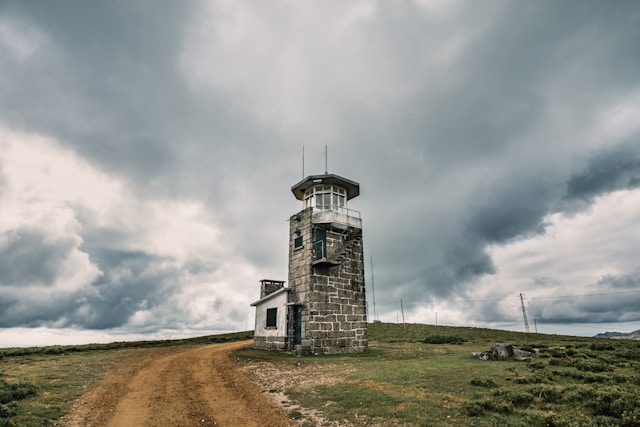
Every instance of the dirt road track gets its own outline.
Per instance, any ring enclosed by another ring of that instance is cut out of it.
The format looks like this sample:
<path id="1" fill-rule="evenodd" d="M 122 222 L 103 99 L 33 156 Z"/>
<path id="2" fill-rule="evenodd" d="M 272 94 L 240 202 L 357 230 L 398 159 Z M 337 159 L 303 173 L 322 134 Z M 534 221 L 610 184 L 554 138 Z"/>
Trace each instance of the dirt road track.
<path id="1" fill-rule="evenodd" d="M 287 418 L 287 414 L 261 393 L 259 386 L 249 381 L 228 358 L 228 352 L 249 345 L 251 341 L 210 345 L 191 349 L 163 352 L 141 357 L 120 366 L 111 373 L 100 386 L 81 397 L 69 414 L 64 417 L 61 425 L 68 427 L 90 427 L 105 426 L 112 427 L 189 426 L 293 426 L 298 425 Z"/>

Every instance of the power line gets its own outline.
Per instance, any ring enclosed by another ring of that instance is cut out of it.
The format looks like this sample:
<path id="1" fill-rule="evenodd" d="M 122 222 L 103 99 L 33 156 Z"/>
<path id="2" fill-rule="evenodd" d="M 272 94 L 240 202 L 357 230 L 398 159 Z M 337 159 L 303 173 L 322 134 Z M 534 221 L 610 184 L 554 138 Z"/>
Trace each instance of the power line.
<path id="1" fill-rule="evenodd" d="M 570 298 L 582 297 L 601 296 L 610 295 L 629 294 L 640 293 L 640 290 L 631 291 L 609 292 L 585 294 L 580 294 L 557 296 L 542 297 L 528 298 L 529 301 Z M 511 296 L 504 296 L 506 297 L 495 299 L 462 299 L 458 298 L 452 299 L 448 299 L 438 298 L 437 302 L 457 303 L 464 302 L 476 303 L 477 302 L 500 302 L 511 298 Z M 412 304 L 419 303 L 435 303 L 436 299 L 430 301 L 422 300 L 408 300 L 408 302 Z M 396 304 L 393 303 L 378 303 L 378 305 L 388 306 Z"/>
<path id="2" fill-rule="evenodd" d="M 529 298 L 529 300 L 534 301 L 532 300 L 554 299 L 570 298 L 579 297 L 599 296 L 608 295 L 628 294 L 633 293 L 640 293 L 640 290 L 636 290 L 634 291 L 629 291 L 611 292 L 601 293 L 583 294 L 567 295 L 563 296 L 543 297 Z"/>

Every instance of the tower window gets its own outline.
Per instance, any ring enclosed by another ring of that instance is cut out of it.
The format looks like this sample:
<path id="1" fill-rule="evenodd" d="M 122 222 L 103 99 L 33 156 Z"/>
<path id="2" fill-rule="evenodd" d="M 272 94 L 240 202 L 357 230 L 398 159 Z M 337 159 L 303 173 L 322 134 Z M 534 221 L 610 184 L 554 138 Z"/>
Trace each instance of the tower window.
<path id="1" fill-rule="evenodd" d="M 294 251 L 303 247 L 303 236 L 299 236 L 294 239 Z"/>
<path id="2" fill-rule="evenodd" d="M 277 308 L 268 308 L 266 312 L 266 327 L 277 327 Z"/>
<path id="3" fill-rule="evenodd" d="M 315 231 L 315 258 L 316 260 L 324 258 L 327 256 L 326 234 L 326 230 L 318 228 Z"/>
<path id="4" fill-rule="evenodd" d="M 305 208 L 312 207 L 323 210 L 338 210 L 346 207 L 346 189 L 332 185 L 317 185 L 305 191 L 304 202 Z"/>

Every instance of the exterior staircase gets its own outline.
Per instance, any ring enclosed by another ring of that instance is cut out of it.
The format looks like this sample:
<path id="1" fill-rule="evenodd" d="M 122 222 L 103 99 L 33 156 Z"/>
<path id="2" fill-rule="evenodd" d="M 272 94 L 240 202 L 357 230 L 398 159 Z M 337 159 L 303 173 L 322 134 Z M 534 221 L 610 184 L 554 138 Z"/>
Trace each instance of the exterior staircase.
<path id="1" fill-rule="evenodd" d="M 332 257 L 336 261 L 341 264 L 345 259 L 349 250 L 357 243 L 362 243 L 362 230 L 358 229 L 346 232 L 343 239 L 343 246 L 339 252 L 336 256 Z"/>

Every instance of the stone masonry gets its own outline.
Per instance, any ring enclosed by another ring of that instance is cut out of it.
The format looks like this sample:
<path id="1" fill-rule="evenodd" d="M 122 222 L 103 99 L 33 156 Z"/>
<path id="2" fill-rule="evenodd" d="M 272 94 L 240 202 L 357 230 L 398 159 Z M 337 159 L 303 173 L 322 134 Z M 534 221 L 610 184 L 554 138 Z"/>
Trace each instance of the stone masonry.
<path id="1" fill-rule="evenodd" d="M 349 227 L 343 229 L 333 227 L 329 224 L 313 223 L 313 208 L 308 208 L 290 217 L 289 275 L 288 280 L 290 291 L 290 306 L 301 306 L 301 342 L 296 346 L 294 342 L 295 328 L 294 310 L 289 311 L 290 316 L 288 336 L 290 341 L 289 348 L 296 349 L 305 354 L 323 354 L 361 352 L 366 351 L 368 347 L 362 234 L 361 228 Z M 319 257 L 318 233 L 322 235 L 326 244 Z M 296 247 L 295 240 L 302 236 L 302 246 Z"/>

